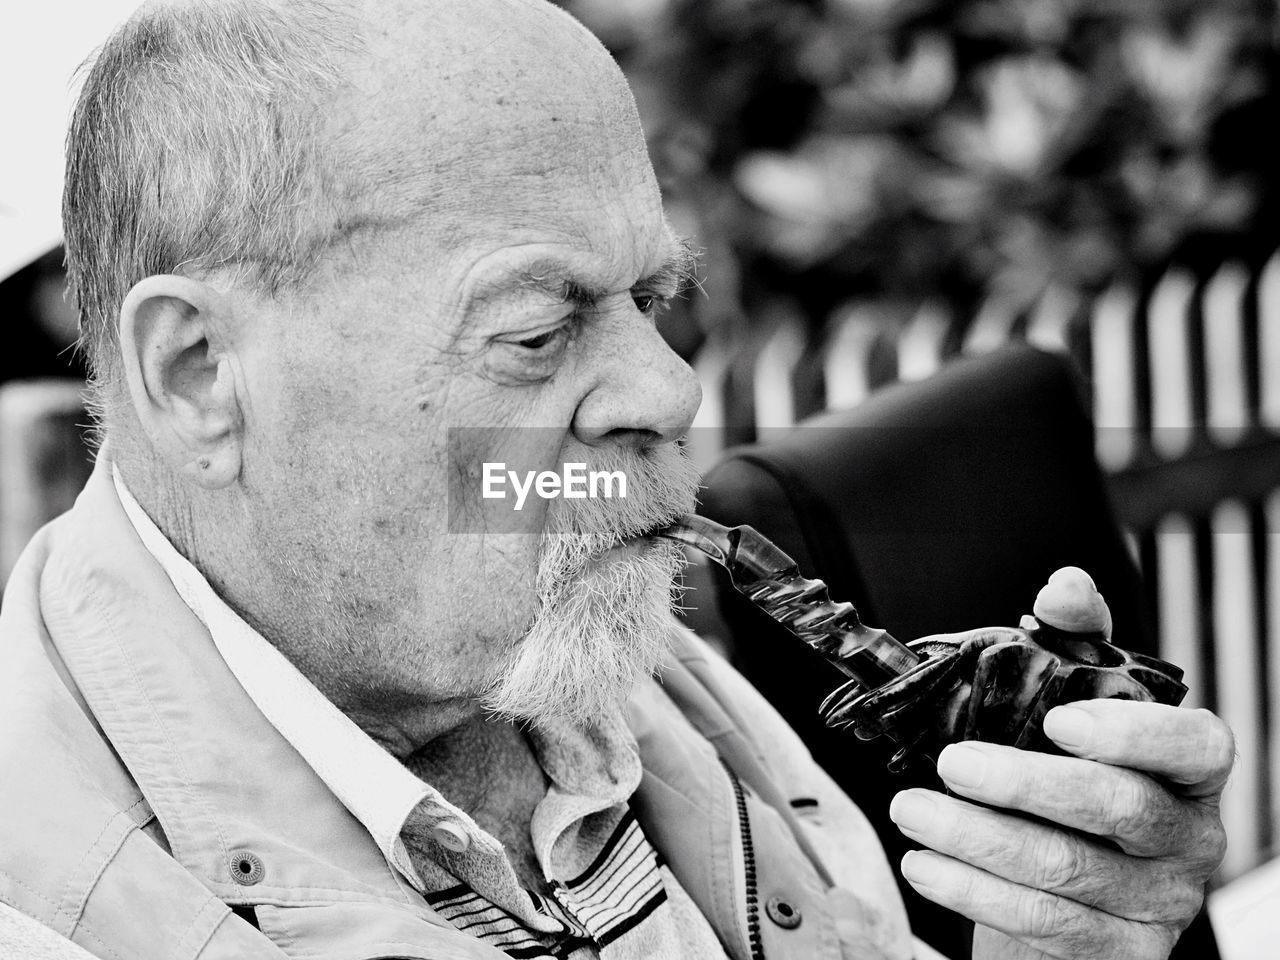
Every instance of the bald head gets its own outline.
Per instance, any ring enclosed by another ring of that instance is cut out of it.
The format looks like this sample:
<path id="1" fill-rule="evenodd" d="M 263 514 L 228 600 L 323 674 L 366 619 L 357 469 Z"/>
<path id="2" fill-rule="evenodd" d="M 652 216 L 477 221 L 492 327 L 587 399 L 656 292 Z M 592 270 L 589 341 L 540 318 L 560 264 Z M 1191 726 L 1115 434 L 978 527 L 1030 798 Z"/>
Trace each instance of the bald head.
<path id="1" fill-rule="evenodd" d="M 199 276 L 222 270 L 272 296 L 306 282 L 318 258 L 339 244 L 431 217 L 438 233 L 484 231 L 490 213 L 509 209 L 510 186 L 564 166 L 605 192 L 609 156 L 631 155 L 638 179 L 651 181 L 634 106 L 621 73 L 598 41 L 567 14 L 542 0 L 402 0 L 349 4 L 296 0 L 186 0 L 146 5 L 105 46 L 88 72 L 68 138 L 64 220 L 69 278 L 79 307 L 84 340 L 108 409 L 117 369 L 116 321 L 124 295 L 148 275 L 181 272 Z"/>
<path id="2" fill-rule="evenodd" d="M 331 114 L 333 143 L 355 168 L 371 173 L 364 181 L 370 203 L 394 217 L 407 211 L 427 210 L 441 229 L 483 230 L 492 214 L 501 213 L 507 230 L 514 194 L 529 182 L 569 167 L 595 196 L 616 188 L 616 158 L 633 157 L 640 177 L 652 179 L 633 97 L 618 66 L 597 39 L 564 11 L 542 0 L 452 0 L 424 4 L 410 0 L 365 4 L 361 54 L 351 60 L 349 80 Z"/>
<path id="3" fill-rule="evenodd" d="M 493 176 L 541 174 L 550 162 L 582 163 L 592 157 L 644 149 L 632 97 L 620 70 L 598 40 L 562 10 L 540 0 L 469 0 L 426 4 L 402 1 L 368 5 L 364 55 L 353 70 L 349 116 L 355 120 L 357 134 L 344 144 L 355 153 L 368 143 L 397 174 L 375 185 L 380 189 L 407 181 L 410 195 L 418 196 L 424 185 L 457 198 L 487 194 Z"/>

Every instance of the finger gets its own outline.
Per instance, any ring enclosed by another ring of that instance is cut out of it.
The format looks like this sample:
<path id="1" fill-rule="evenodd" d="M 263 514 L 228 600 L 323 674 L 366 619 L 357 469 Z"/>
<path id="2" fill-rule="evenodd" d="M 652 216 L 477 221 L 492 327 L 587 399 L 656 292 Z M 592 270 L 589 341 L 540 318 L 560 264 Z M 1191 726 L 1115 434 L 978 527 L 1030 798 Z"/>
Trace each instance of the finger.
<path id="1" fill-rule="evenodd" d="M 1021 812 L 1116 842 L 1124 852 L 1141 857 L 1173 856 L 1181 861 L 1217 865 L 1225 849 L 1225 837 L 1215 810 L 1199 802 L 1183 800 L 1149 776 L 1136 771 L 1072 757 L 1055 756 L 1004 746 L 970 741 L 948 746 L 939 756 L 938 773 L 954 792 L 986 804 Z"/>
<path id="2" fill-rule="evenodd" d="M 1043 960 L 1050 955 L 1009 937 L 1005 934 L 983 925 L 975 925 L 972 943 L 971 956 L 983 960 Z"/>
<path id="3" fill-rule="evenodd" d="M 950 858 L 927 851 L 912 851 L 905 856 L 901 865 L 903 875 L 922 896 L 1057 959 L 1088 957 L 1097 960 L 1144 960 L 1167 957 L 1176 936 L 1163 926 L 1126 920 L 1055 895 L 1021 886 Z"/>
<path id="4" fill-rule="evenodd" d="M 1235 754 L 1234 739 L 1228 726 L 1212 713 L 1155 703 L 1112 700 L 1080 701 L 1051 710 L 1044 719 L 1043 730 L 1054 742 L 1072 754 L 1105 763 L 1142 770 L 1186 786 L 1182 792 L 1189 796 L 1207 796 L 1219 792 L 1230 774 Z"/>
<path id="5" fill-rule="evenodd" d="M 1180 864 L 1162 860 L 1139 860 L 1093 842 L 1080 835 L 927 790 L 913 789 L 897 794 L 890 807 L 890 816 L 904 834 L 933 850 L 1020 885 L 1052 893 L 1128 919 L 1146 922 L 1184 923 L 1198 911 L 1203 899 L 1203 884 Z"/>
<path id="6" fill-rule="evenodd" d="M 1007 934 L 996 931 L 979 923 L 973 929 L 973 948 L 969 956 L 979 957 L 983 960 L 1045 960 L 1048 953 L 1015 940 Z"/>
<path id="7" fill-rule="evenodd" d="M 977 644 L 981 646 L 989 646 L 997 643 L 1025 641 L 1027 635 L 1026 631 L 1013 627 L 985 627 L 961 632 L 929 635 L 909 642 L 908 645 L 912 647 L 940 644 L 952 647 L 958 647 L 966 643 Z"/>

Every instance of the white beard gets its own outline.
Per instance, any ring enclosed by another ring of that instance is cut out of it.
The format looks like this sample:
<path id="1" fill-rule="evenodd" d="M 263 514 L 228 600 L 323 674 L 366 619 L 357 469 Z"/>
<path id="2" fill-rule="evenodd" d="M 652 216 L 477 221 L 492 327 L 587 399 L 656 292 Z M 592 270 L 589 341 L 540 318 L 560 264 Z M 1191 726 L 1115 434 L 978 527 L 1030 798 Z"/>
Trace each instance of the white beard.
<path id="1" fill-rule="evenodd" d="M 657 449 L 619 452 L 620 463 L 604 469 L 626 469 L 630 497 L 618 500 L 557 501 L 540 546 L 536 583 L 541 607 L 525 633 L 509 642 L 482 702 L 495 715 L 538 723 L 560 720 L 581 724 L 617 708 L 639 680 L 652 674 L 668 652 L 676 582 L 684 563 L 682 551 L 673 541 L 655 540 L 633 546 L 626 554 L 601 557 L 604 551 L 693 509 L 699 480 L 695 467 L 674 444 Z"/>

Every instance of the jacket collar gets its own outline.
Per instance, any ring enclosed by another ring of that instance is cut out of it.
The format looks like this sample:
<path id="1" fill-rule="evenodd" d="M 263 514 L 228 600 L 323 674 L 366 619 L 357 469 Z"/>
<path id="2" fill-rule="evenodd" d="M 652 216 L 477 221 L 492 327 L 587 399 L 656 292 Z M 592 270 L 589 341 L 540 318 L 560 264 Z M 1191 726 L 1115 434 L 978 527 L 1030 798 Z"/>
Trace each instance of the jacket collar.
<path id="1" fill-rule="evenodd" d="M 196 618 L 137 536 L 116 495 L 106 458 L 101 458 L 72 512 L 53 532 L 54 540 L 41 582 L 41 606 L 55 644 L 94 715 L 149 802 L 178 861 L 226 902 L 312 903 L 318 899 L 388 899 L 406 904 L 421 903 L 396 876 L 367 832 L 255 706 L 218 654 L 204 625 Z M 240 864 L 261 861 L 261 878 L 249 884 Z"/>

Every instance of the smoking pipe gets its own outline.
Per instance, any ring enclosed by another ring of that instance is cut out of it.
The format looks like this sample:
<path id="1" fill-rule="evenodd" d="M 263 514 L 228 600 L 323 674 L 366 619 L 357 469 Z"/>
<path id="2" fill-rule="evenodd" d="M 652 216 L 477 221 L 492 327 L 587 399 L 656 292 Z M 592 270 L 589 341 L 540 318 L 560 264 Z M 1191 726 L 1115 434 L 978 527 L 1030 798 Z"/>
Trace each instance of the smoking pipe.
<path id="1" fill-rule="evenodd" d="M 1187 692 L 1180 668 L 1161 660 L 1111 645 L 1111 613 L 1088 575 L 1074 567 L 1057 570 L 1035 600 L 1033 615 L 1024 616 L 1018 627 L 997 627 L 927 638 L 904 644 L 884 630 L 864 625 L 852 603 L 832 601 L 824 581 L 802 577 L 794 560 L 751 526 L 728 527 L 696 515 L 686 515 L 655 535 L 694 547 L 725 568 L 735 589 L 849 677 L 819 708 L 828 726 L 851 729 L 863 740 L 886 735 L 899 745 L 888 767 L 899 771 L 923 758 L 934 760 L 946 744 L 973 739 L 1059 753 L 1042 731 L 1042 718 L 1053 706 L 1083 699 L 1110 698 L 1179 704 Z"/>

